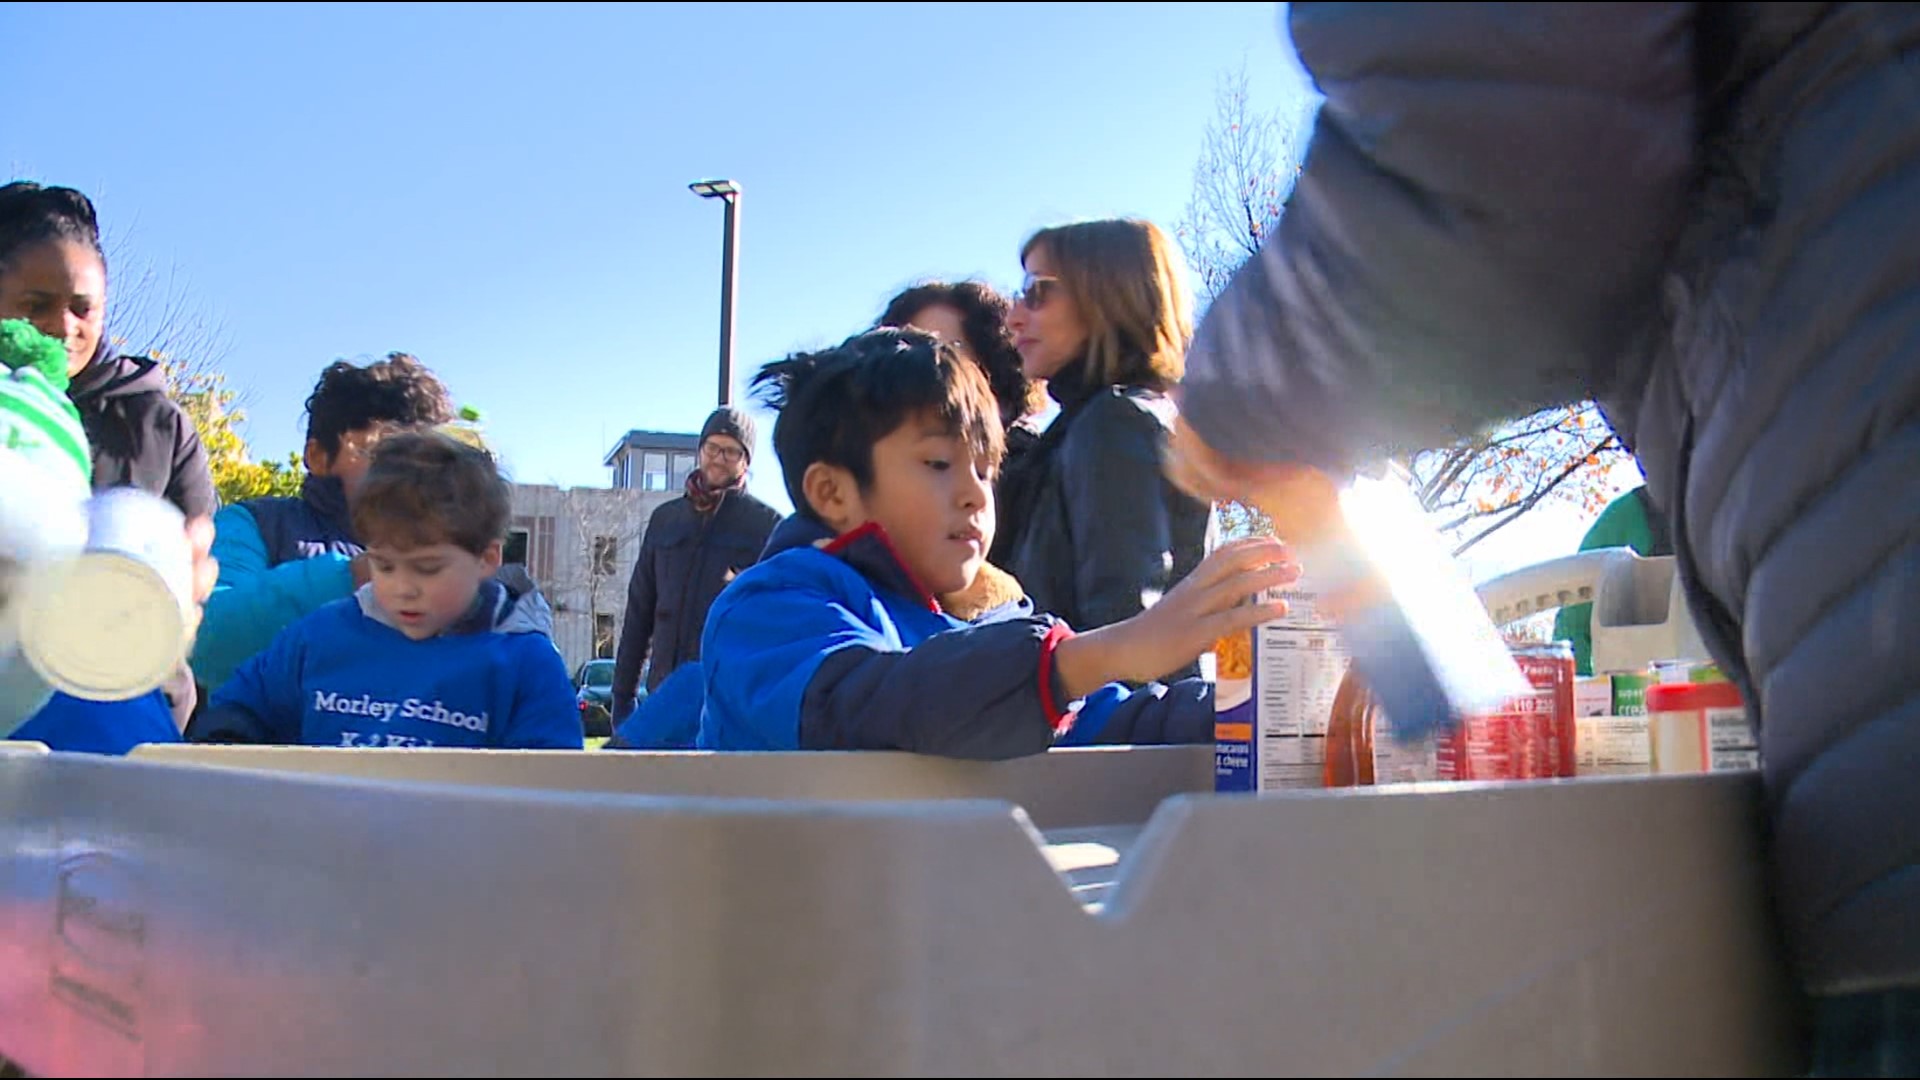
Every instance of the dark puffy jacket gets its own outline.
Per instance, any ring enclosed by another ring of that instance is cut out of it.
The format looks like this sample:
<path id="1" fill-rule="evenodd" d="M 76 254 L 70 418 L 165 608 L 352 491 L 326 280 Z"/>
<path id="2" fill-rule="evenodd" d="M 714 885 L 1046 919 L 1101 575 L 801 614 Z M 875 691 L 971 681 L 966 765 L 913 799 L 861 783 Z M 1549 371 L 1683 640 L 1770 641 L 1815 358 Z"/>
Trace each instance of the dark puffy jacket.
<path id="1" fill-rule="evenodd" d="M 1920 520 L 1920 7 L 1905 4 L 1295 5 L 1289 20 L 1302 59 L 1326 96 L 1298 189 L 1278 234 L 1214 304 L 1190 354 L 1182 407 L 1199 436 L 1234 457 L 1336 466 L 1384 445 L 1431 445 L 1483 423 L 1594 394 L 1640 459 L 1654 503 L 1668 513 L 1694 615 L 1717 660 L 1735 677 L 1759 723 L 1779 912 L 1805 987 L 1822 995 L 1920 985 Z"/>
<path id="2" fill-rule="evenodd" d="M 344 486 L 338 478 L 309 475 L 303 481 L 301 493 L 298 497 L 259 497 L 237 503 L 249 511 L 264 545 L 269 567 L 324 555 L 335 555 L 351 559 L 365 550 L 353 535 L 351 513 Z"/>
<path id="3" fill-rule="evenodd" d="M 1035 445 L 1024 451 L 1000 484 L 1002 538 L 995 543 L 995 560 L 1025 587 L 1037 610 L 1060 617 L 1076 630 L 1091 630 L 1130 618 L 1189 574 L 1205 555 L 1215 526 L 1210 506 L 1179 491 L 1166 480 L 1162 466 L 1175 408 L 1166 394 L 1145 388 L 1083 385 L 1077 365 L 1049 382 L 1049 390 L 1062 410 Z"/>
<path id="4" fill-rule="evenodd" d="M 698 658 L 706 615 L 714 599 L 733 577 L 756 563 L 781 516 L 771 506 L 745 492 L 726 496 L 712 515 L 700 515 L 684 496 L 658 506 L 649 520 L 629 585 L 628 598 L 617 652 L 611 711 L 616 721 L 624 719 L 634 708 L 642 665 L 647 664 L 649 693 L 681 664 Z"/>
<path id="5" fill-rule="evenodd" d="M 795 514 L 777 529 L 765 557 L 716 600 L 706 626 L 696 747 L 717 750 L 891 750 L 990 760 L 1013 758 L 1063 745 L 1193 743 L 1211 740 L 1215 718 L 1211 683 L 1195 678 L 1134 688 L 1112 683 L 1096 689 L 1071 713 L 1052 657 L 1069 628 L 1018 599 L 968 624 L 948 615 L 897 559 L 892 542 L 876 522 L 839 536 Z"/>
<path id="6" fill-rule="evenodd" d="M 120 486 L 134 486 L 172 502 L 190 517 L 213 514 L 218 504 L 206 454 L 192 422 L 167 395 L 164 374 L 156 361 L 120 355 L 103 343 L 90 364 L 71 380 L 70 395 L 79 412 L 91 444 L 95 491 Z"/>

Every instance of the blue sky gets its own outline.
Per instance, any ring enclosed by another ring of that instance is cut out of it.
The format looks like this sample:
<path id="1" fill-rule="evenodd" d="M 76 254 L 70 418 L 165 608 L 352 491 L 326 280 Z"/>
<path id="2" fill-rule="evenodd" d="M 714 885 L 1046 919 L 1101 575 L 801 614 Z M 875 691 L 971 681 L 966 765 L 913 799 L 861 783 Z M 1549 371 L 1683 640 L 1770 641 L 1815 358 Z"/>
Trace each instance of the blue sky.
<path id="1" fill-rule="evenodd" d="M 87 190 L 118 248 L 180 275 L 194 303 L 226 327 L 228 378 L 245 393 L 255 452 L 277 456 L 300 445 L 302 401 L 324 363 L 410 350 L 443 374 L 459 398 L 479 407 L 517 480 L 568 485 L 605 483 L 602 456 L 627 428 L 694 430 L 715 401 L 721 208 L 688 192 L 690 180 L 729 176 L 744 185 L 736 379 L 791 349 L 829 343 L 871 322 L 891 293 L 920 276 L 980 276 L 1006 287 L 1018 281 L 1017 247 L 1033 228 L 1073 218 L 1140 214 L 1171 227 L 1181 214 L 1220 77 L 1245 64 L 1256 106 L 1300 106 L 1308 96 L 1274 4 L 486 5 L 11 5 L 0 7 L 0 32 L 8 41 L 10 110 L 0 129 L 0 160 L 12 174 Z M 753 488 L 784 508 L 764 420 Z"/>
<path id="2" fill-rule="evenodd" d="M 715 397 L 722 208 L 687 191 L 689 181 L 723 175 L 743 184 L 737 373 L 792 348 L 835 341 L 873 319 L 891 292 L 920 275 L 981 275 L 1004 285 L 1018 281 L 1017 246 L 1033 228 L 1074 217 L 1140 213 L 1170 226 L 1183 208 L 1218 77 L 1244 60 L 1263 100 L 1297 92 L 1275 5 L 869 5 L 59 6 L 7 5 L 11 90 L 29 105 L 8 111 L 0 157 L 17 174 L 83 188 L 128 249 L 177 269 L 230 331 L 229 377 L 248 392 L 256 451 L 285 452 L 299 442 L 301 401 L 326 361 L 409 349 L 441 372 L 461 397 L 481 407 L 519 480 L 570 484 L 603 482 L 602 455 L 628 427 L 696 430 Z M 770 452 L 757 468 L 756 488 L 779 492 Z"/>

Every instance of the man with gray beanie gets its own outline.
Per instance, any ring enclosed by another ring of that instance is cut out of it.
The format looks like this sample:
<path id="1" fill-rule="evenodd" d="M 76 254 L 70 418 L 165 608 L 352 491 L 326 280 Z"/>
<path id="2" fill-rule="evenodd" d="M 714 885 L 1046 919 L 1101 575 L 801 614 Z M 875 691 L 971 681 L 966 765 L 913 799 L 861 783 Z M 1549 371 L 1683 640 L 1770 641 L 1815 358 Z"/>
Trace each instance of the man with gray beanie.
<path id="1" fill-rule="evenodd" d="M 649 694 L 679 666 L 699 659 L 701 637 L 708 608 L 727 583 L 758 559 L 781 515 L 772 507 L 746 492 L 746 481 L 754 444 L 754 421 L 745 411 L 724 405 L 713 412 L 702 427 L 696 468 L 688 475 L 684 496 L 661 505 L 649 520 L 631 578 L 612 685 L 612 720 L 617 725 L 633 711 L 644 664 Z"/>

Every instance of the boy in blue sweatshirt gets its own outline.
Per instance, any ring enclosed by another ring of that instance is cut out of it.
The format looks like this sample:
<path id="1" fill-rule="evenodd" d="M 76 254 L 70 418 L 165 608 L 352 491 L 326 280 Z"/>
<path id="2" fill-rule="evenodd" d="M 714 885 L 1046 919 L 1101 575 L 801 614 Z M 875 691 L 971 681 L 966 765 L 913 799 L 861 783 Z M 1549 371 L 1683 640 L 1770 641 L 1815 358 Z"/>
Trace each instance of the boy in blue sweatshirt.
<path id="1" fill-rule="evenodd" d="M 465 747 L 581 749 L 583 742 L 571 684 L 559 652 L 514 596 L 495 580 L 510 514 L 510 490 L 488 452 L 437 431 L 396 434 L 380 441 L 355 499 L 351 521 L 364 543 L 372 580 L 348 598 L 332 602 L 288 627 L 212 695 L 205 712 L 188 726 L 188 740 L 352 747 Z"/>
<path id="2" fill-rule="evenodd" d="M 228 681 L 244 661 L 265 649 L 279 631 L 328 603 L 350 596 L 369 579 L 363 548 L 353 531 L 349 502 L 365 476 L 373 447 L 389 432 L 422 429 L 451 421 L 455 414 L 451 396 L 441 380 L 409 354 L 397 353 L 363 367 L 339 360 L 323 371 L 306 402 L 307 436 L 303 458 L 307 473 L 298 497 L 267 496 L 234 503 L 217 512 L 215 556 L 221 571 L 190 661 L 196 677 L 205 686 L 216 687 Z"/>
<path id="3" fill-rule="evenodd" d="M 1292 582 L 1299 573 L 1277 541 L 1261 537 L 1222 547 L 1156 604 L 1134 618 L 1079 635 L 1056 618 L 1011 607 L 1002 615 L 965 623 L 944 612 L 934 597 L 963 591 L 980 571 L 996 528 L 992 481 L 1004 450 L 997 406 L 981 370 L 930 334 L 881 328 L 849 339 L 838 347 L 770 363 L 755 378 L 756 389 L 780 414 L 772 438 L 796 513 L 777 529 L 764 559 L 734 579 L 710 610 L 702 642 L 704 703 L 697 745 L 720 750 L 884 749 L 983 759 L 1012 758 L 1066 744 L 1198 742 L 1212 739 L 1212 687 L 1197 678 L 1165 686 L 1154 681 L 1191 663 L 1218 638 L 1279 616 L 1285 604 L 1247 602 L 1262 590 Z"/>

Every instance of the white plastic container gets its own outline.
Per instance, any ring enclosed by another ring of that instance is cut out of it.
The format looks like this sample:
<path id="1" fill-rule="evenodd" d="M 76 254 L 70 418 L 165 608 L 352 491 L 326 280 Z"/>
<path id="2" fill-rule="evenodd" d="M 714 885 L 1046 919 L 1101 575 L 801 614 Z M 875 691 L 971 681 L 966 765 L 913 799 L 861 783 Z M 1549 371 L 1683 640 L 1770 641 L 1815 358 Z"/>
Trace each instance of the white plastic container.
<path id="1" fill-rule="evenodd" d="M 1728 681 L 1663 683 L 1647 689 L 1647 699 L 1652 771 L 1656 773 L 1684 773 L 1758 769 L 1759 761 L 1757 741 L 1739 690 Z"/>

